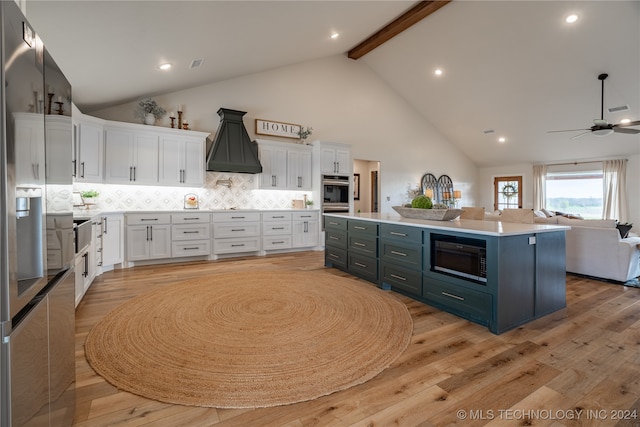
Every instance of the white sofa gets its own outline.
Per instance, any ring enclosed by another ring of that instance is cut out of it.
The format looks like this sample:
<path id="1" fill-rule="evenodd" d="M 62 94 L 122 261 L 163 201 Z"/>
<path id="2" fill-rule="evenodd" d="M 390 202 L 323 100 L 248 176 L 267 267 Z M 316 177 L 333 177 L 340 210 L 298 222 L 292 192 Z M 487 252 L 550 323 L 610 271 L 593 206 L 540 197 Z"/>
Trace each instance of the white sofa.
<path id="1" fill-rule="evenodd" d="M 604 220 L 572 219 L 561 216 L 543 217 L 535 216 L 534 223 L 542 224 L 554 224 L 567 225 L 572 228 L 566 232 L 566 271 L 578 274 L 621 282 L 627 281 L 640 276 L 640 237 L 632 237 L 622 238 L 614 220 Z M 500 221 L 500 215 L 492 213 L 485 214 L 485 219 Z"/>
<path id="2" fill-rule="evenodd" d="M 622 239 L 615 220 L 583 220 L 558 217 L 558 224 L 571 226 L 571 230 L 566 232 L 566 271 L 574 273 L 624 282 L 640 276 L 640 237 L 629 237 Z"/>

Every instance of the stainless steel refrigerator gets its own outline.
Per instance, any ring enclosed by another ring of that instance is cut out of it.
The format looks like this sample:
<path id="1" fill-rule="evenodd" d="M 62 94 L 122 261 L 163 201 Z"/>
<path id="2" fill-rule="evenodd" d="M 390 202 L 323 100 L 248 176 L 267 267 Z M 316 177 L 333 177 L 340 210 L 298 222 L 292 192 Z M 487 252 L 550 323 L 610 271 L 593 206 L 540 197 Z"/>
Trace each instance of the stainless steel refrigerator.
<path id="1" fill-rule="evenodd" d="M 75 326 L 73 257 L 74 253 L 72 197 L 72 151 L 71 86 L 45 48 L 42 41 L 13 1 L 1 1 L 0 6 L 0 76 L 3 83 L 0 88 L 0 316 L 0 423 L 1 427 L 71 425 L 75 406 L 75 369 L 74 346 Z"/>

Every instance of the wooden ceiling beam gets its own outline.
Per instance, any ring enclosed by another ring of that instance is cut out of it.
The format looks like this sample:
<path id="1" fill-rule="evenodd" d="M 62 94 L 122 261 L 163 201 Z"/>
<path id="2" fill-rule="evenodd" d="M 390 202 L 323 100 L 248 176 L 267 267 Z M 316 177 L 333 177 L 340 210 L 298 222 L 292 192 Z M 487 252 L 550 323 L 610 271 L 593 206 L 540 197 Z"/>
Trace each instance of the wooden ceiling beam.
<path id="1" fill-rule="evenodd" d="M 421 1 L 390 23 L 372 35 L 355 47 L 348 51 L 348 57 L 351 59 L 358 59 L 374 49 L 433 13 L 450 2 L 452 0 L 432 0 L 430 1 Z"/>

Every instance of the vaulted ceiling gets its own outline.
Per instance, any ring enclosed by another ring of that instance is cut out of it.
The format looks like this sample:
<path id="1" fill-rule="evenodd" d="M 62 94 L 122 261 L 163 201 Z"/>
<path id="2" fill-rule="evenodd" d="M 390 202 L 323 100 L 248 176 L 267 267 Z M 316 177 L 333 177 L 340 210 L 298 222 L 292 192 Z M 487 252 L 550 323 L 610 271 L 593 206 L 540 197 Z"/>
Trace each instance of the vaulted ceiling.
<path id="1" fill-rule="evenodd" d="M 640 153 L 640 134 L 598 137 L 590 134 L 571 140 L 578 132 L 546 133 L 550 130 L 589 128 L 600 115 L 600 73 L 610 74 L 605 83 L 605 118 L 614 124 L 625 118 L 640 120 L 640 1 L 493 1 L 455 0 L 357 60 L 366 64 L 445 136 L 469 155 L 480 166 L 603 158 Z M 74 86 L 74 101 L 86 112 L 149 95 L 164 93 L 336 54 L 344 54 L 414 5 L 415 1 L 141 1 L 27 1 L 27 15 Z M 156 68 L 161 62 L 170 62 L 175 66 L 169 75 Z M 578 21 L 568 25 L 564 20 L 571 13 L 578 15 Z M 608 107 L 628 106 L 627 110 L 610 114 Z M 193 60 L 204 59 L 200 67 L 189 69 Z M 336 40 L 329 39 L 332 32 L 341 34 Z M 439 77 L 433 73 L 438 67 L 443 73 Z"/>

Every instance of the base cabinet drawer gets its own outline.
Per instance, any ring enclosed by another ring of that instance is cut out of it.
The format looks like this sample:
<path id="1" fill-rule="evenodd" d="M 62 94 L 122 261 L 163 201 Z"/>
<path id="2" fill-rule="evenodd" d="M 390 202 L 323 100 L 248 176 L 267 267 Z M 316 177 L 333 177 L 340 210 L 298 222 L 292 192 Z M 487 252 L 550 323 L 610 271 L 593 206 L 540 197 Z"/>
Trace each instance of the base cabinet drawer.
<path id="1" fill-rule="evenodd" d="M 406 268 L 421 270 L 423 257 L 422 250 L 422 245 L 401 245 L 386 240 L 382 240 L 381 245 L 381 258 L 384 258 L 387 262 L 400 265 Z"/>
<path id="2" fill-rule="evenodd" d="M 263 248 L 265 251 L 272 250 L 284 249 L 288 249 L 292 247 L 292 239 L 291 235 L 284 235 L 280 236 L 263 236 Z"/>
<path id="3" fill-rule="evenodd" d="M 213 254 L 227 254 L 259 251 L 260 249 L 261 237 L 243 237 L 245 238 L 221 239 L 214 239 L 214 243 Z"/>
<path id="4" fill-rule="evenodd" d="M 468 319 L 485 325 L 489 324 L 492 314 L 492 295 L 464 287 L 450 284 L 442 282 L 425 277 L 423 288 L 423 296 L 430 302 L 452 313 Z"/>
<path id="5" fill-rule="evenodd" d="M 414 295 L 421 296 L 422 292 L 422 275 L 421 271 L 416 271 L 399 267 L 395 265 L 382 261 L 381 264 L 381 276 L 383 282 L 391 286 L 391 289 L 403 291 Z"/>
<path id="6" fill-rule="evenodd" d="M 346 232 L 331 230 L 326 228 L 325 243 L 326 245 L 336 247 L 345 250 L 347 249 L 347 236 Z"/>
<path id="7" fill-rule="evenodd" d="M 209 256 L 211 252 L 210 240 L 197 240 L 195 241 L 181 241 L 172 243 L 172 257 L 178 257 L 203 256 Z"/>
<path id="8" fill-rule="evenodd" d="M 347 232 L 347 219 L 345 218 L 331 217 L 325 217 L 325 229 L 331 229 L 343 231 Z"/>
<path id="9" fill-rule="evenodd" d="M 177 225 L 173 225 L 171 230 L 172 236 L 172 240 L 201 240 L 210 238 L 210 224 L 181 224 Z"/>
<path id="10" fill-rule="evenodd" d="M 235 223 L 213 223 L 213 237 L 218 238 L 241 237 L 256 236 L 260 236 L 260 222 L 239 222 Z"/>
<path id="11" fill-rule="evenodd" d="M 352 234 L 350 233 L 348 237 L 349 246 L 348 250 L 353 251 L 362 255 L 369 256 L 377 258 L 378 252 L 378 242 L 377 237 L 371 237 L 366 235 Z"/>
<path id="12" fill-rule="evenodd" d="M 347 269 L 348 258 L 347 257 L 347 251 L 339 248 L 330 246 L 325 246 L 325 267 L 333 267 L 345 270 Z"/>
<path id="13" fill-rule="evenodd" d="M 378 262 L 376 258 L 369 257 L 356 254 L 349 253 L 348 260 L 348 272 L 363 279 L 376 283 L 378 282 Z"/>

